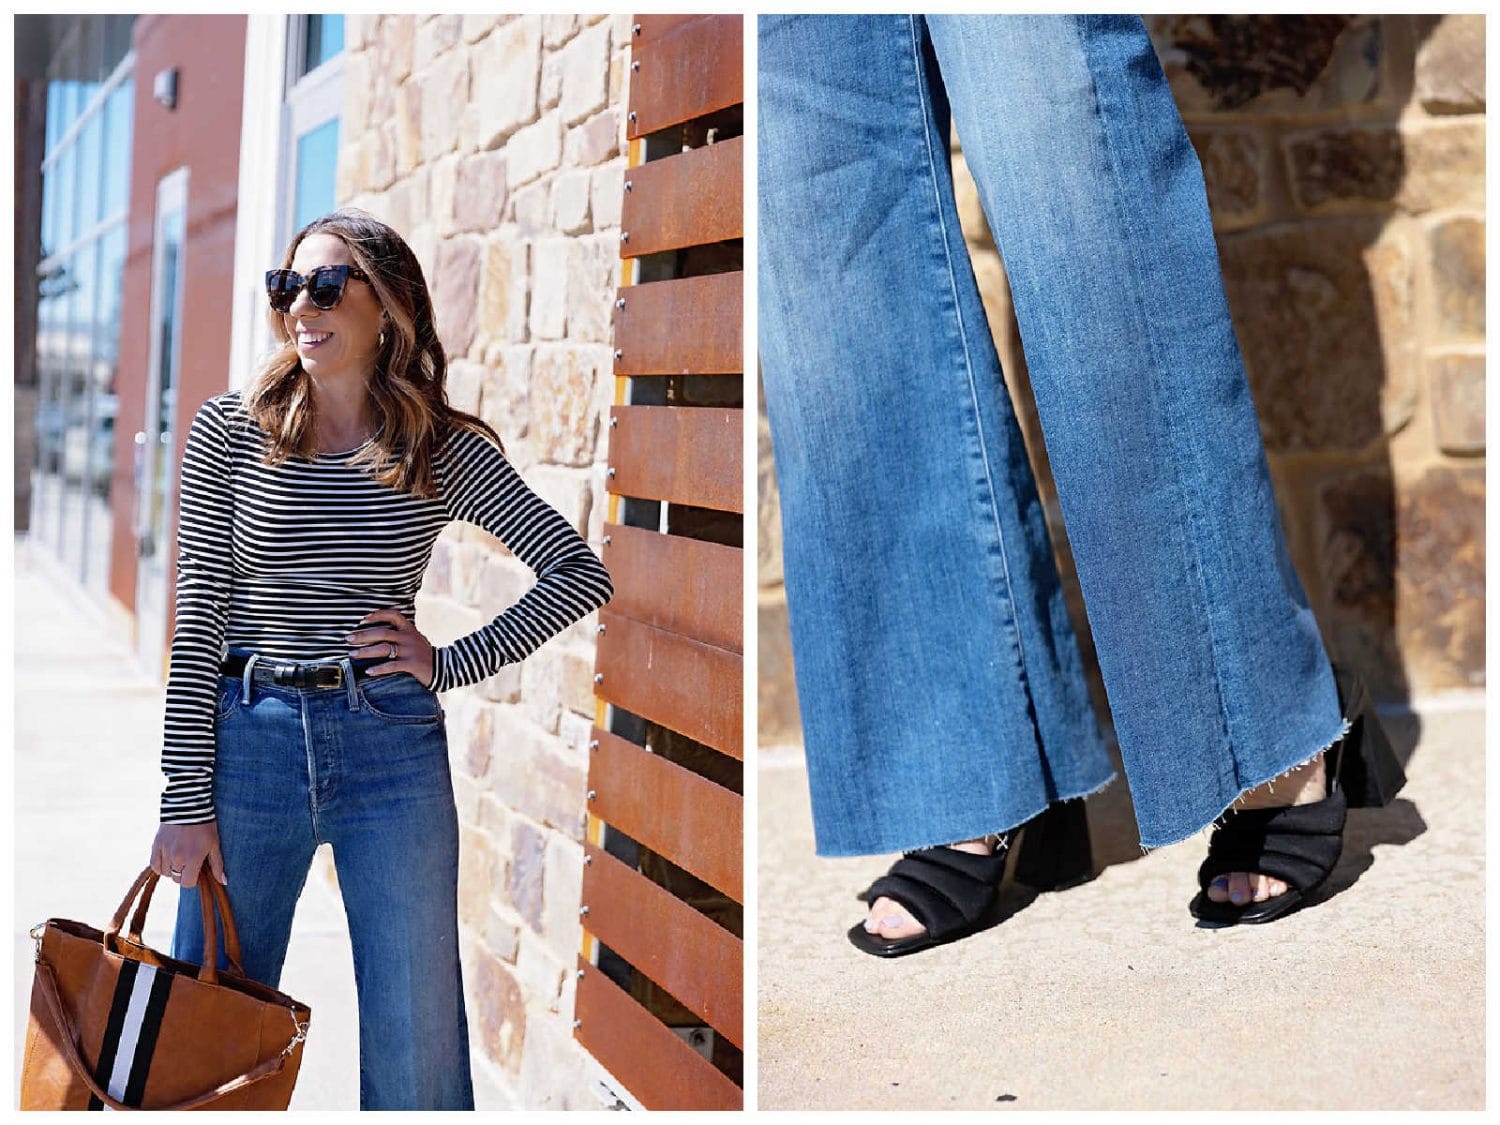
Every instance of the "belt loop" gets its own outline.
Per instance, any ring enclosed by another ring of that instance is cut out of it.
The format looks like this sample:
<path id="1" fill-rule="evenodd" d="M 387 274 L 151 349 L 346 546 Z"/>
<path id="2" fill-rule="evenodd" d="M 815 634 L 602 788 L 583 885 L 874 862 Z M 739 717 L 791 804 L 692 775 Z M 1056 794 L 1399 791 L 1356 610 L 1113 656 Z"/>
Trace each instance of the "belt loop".
<path id="1" fill-rule="evenodd" d="M 359 709 L 358 697 L 356 687 L 354 670 L 351 658 L 347 655 L 339 659 L 339 663 L 342 667 L 347 687 L 348 706 L 351 711 Z"/>
<path id="2" fill-rule="evenodd" d="M 242 705 L 248 705 L 251 700 L 251 693 L 252 671 L 259 658 L 259 653 L 251 652 L 247 658 L 243 674 Z"/>

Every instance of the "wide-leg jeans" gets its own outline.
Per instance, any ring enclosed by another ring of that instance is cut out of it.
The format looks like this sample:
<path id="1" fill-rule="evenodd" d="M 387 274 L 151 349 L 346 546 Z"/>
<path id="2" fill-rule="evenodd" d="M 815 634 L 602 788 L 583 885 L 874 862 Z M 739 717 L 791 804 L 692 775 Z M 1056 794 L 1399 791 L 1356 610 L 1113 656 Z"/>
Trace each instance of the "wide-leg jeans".
<path id="1" fill-rule="evenodd" d="M 344 657 L 345 685 L 309 689 L 265 683 L 251 675 L 219 677 L 213 798 L 229 898 L 242 948 L 244 969 L 251 978 L 278 987 L 296 907 L 318 845 L 330 843 L 350 934 L 358 1004 L 361 1108 L 473 1109 L 467 1025 L 459 959 L 457 919 L 458 827 L 449 765 L 444 715 L 436 694 L 405 672 L 353 680 L 353 661 Z M 204 943 L 197 887 L 180 892 L 172 956 L 201 964 Z M 218 965 L 226 966 L 221 935 Z"/>
<path id="2" fill-rule="evenodd" d="M 1144 847 L 1164 845 L 1203 829 L 1246 791 L 1313 757 L 1347 730 L 1324 643 L 1287 551 L 1255 409 L 1225 298 L 1201 168 L 1139 16 L 762 16 L 759 20 L 759 310 L 762 374 L 780 490 L 785 586 L 819 854 L 876 854 L 971 838 L 1021 824 L 1055 800 L 1092 793 L 1112 777 L 1029 463 L 958 223 L 948 148 L 950 113 L 1006 267 L 1040 421 Z"/>

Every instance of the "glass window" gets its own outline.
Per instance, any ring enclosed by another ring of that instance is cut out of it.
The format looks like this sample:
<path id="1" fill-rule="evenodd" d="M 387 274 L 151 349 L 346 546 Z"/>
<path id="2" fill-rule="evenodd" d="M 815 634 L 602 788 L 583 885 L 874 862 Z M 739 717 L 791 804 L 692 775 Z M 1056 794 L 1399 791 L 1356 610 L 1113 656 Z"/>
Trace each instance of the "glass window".
<path id="1" fill-rule="evenodd" d="M 62 134 L 62 120 L 63 94 L 61 82 L 48 82 L 47 97 L 45 143 L 44 150 L 46 155 L 50 156 Z"/>
<path id="2" fill-rule="evenodd" d="M 59 251 L 73 241 L 76 235 L 75 211 L 76 201 L 76 177 L 75 170 L 77 150 L 76 144 L 70 144 L 63 149 L 57 162 L 54 166 L 58 179 L 58 189 L 55 201 L 57 212 L 54 234 L 56 245 L 52 248 Z"/>
<path id="3" fill-rule="evenodd" d="M 105 146 L 101 176 L 103 188 L 102 215 L 107 218 L 123 212 L 127 208 L 129 191 L 130 149 L 132 140 L 134 85 L 132 79 L 126 78 L 109 96 L 105 109 Z"/>
<path id="4" fill-rule="evenodd" d="M 133 16 L 55 16 L 66 25 L 54 55 L 48 60 L 41 226 L 43 258 L 35 279 L 38 291 L 36 354 L 38 393 L 35 421 L 38 453 L 33 469 L 33 531 L 92 588 L 105 592 L 113 518 L 108 505 L 113 474 L 116 385 L 134 104 L 134 86 L 128 73 L 100 97 L 129 51 Z"/>
<path id="5" fill-rule="evenodd" d="M 343 50 L 344 38 L 344 17 L 340 15 L 309 15 L 305 27 L 305 46 L 302 73 L 308 73 Z"/>
<path id="6" fill-rule="evenodd" d="M 92 229 L 102 218 L 100 211 L 102 191 L 101 143 L 103 139 L 103 115 L 97 112 L 90 115 L 79 136 L 78 145 L 78 234 L 83 234 Z"/>
<path id="7" fill-rule="evenodd" d="M 334 118 L 298 138 L 296 149 L 296 182 L 293 220 L 295 229 L 299 229 L 313 219 L 332 211 L 335 206 L 335 178 L 338 152 L 339 118 Z"/>

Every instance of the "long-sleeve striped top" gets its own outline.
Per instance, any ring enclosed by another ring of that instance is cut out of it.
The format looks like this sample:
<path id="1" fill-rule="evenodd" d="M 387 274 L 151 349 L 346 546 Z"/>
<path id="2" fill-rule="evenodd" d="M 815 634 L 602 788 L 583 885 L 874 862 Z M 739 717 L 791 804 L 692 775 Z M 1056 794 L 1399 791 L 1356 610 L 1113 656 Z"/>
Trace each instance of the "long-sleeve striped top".
<path id="1" fill-rule="evenodd" d="M 289 661 L 337 658 L 351 653 L 348 635 L 370 611 L 391 607 L 414 619 L 414 601 L 438 534 L 453 519 L 465 520 L 486 529 L 535 572 L 537 581 L 522 597 L 481 628 L 434 650 L 434 691 L 472 684 L 529 655 L 547 640 L 609 600 L 614 590 L 604 565 L 562 515 L 530 490 L 495 444 L 481 434 L 455 427 L 434 458 L 438 498 L 421 499 L 374 481 L 363 467 L 348 464 L 360 448 L 267 467 L 260 460 L 271 439 L 244 410 L 240 390 L 230 390 L 205 401 L 188 432 L 181 474 L 175 628 L 166 690 L 161 821 L 197 824 L 214 819 L 211 791 L 215 752 L 214 709 L 220 662 L 231 645 Z"/>

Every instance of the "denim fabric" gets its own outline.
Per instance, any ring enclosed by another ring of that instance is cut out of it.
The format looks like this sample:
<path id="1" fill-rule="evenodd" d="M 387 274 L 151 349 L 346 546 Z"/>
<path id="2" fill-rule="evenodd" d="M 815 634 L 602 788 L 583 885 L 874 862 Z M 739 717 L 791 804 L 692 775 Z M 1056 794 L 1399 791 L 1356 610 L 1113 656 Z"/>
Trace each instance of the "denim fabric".
<path id="1" fill-rule="evenodd" d="M 407 672 L 373 677 L 332 688 L 290 688 L 253 680 L 250 668 L 243 677 L 219 677 L 213 799 L 230 900 L 249 977 L 278 986 L 296 906 L 318 844 L 330 843 L 351 938 L 358 1000 L 361 1108 L 472 1109 L 473 1101 L 457 932 L 458 827 L 449 767 L 445 723 L 438 697 Z M 203 936 L 197 887 L 180 891 L 172 956 L 202 963 Z"/>
<path id="2" fill-rule="evenodd" d="M 882 853 L 978 836 L 1020 824 L 1053 800 L 1092 792 L 1111 777 L 1032 475 L 959 227 L 948 155 L 950 111 L 1005 263 L 1042 428 L 1144 846 L 1169 844 L 1205 827 L 1243 792 L 1314 756 L 1344 730 L 1328 656 L 1284 541 L 1257 419 L 1227 307 L 1200 167 L 1139 16 L 774 16 L 759 18 L 759 304 L 762 374 L 781 495 L 785 583 L 819 854 Z"/>

